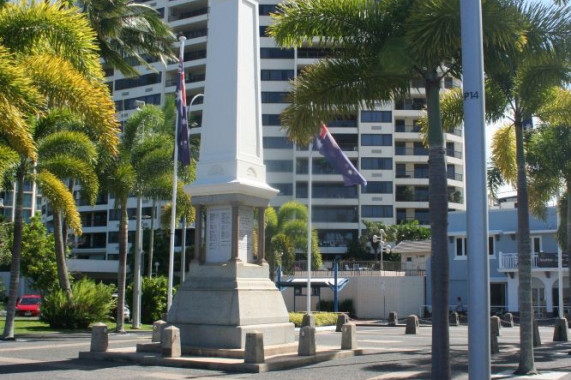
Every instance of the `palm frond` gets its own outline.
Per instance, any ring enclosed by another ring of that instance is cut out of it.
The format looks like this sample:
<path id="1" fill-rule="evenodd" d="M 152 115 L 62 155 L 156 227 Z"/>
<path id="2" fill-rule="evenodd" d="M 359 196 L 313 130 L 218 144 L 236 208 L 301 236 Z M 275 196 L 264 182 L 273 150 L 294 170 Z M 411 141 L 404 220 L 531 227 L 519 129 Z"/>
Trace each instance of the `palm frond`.
<path id="1" fill-rule="evenodd" d="M 41 160 L 49 159 L 55 157 L 67 156 L 75 158 L 84 162 L 89 165 L 93 166 L 96 162 L 98 154 L 96 146 L 87 135 L 81 132 L 68 131 L 63 131 L 53 132 L 38 142 L 38 148 L 39 156 Z"/>
<path id="2" fill-rule="evenodd" d="M 309 142 L 321 123 L 333 119 L 337 116 L 354 114 L 362 106 L 373 108 L 377 102 L 390 100 L 396 94 L 405 92 L 408 88 L 408 80 L 411 74 L 401 67 L 401 72 L 386 72 L 384 67 L 375 60 L 367 62 L 328 60 L 319 62 L 309 67 L 292 83 L 294 87 L 290 97 L 291 103 L 282 113 L 282 123 L 288 130 L 287 132 L 291 140 L 299 144 L 305 144 Z"/>
<path id="3" fill-rule="evenodd" d="M 37 173 L 36 180 L 42 194 L 51 204 L 54 210 L 62 212 L 65 217 L 66 224 L 73 230 L 74 234 L 79 235 L 82 233 L 80 216 L 77 210 L 75 200 L 64 183 L 53 174 L 46 170 L 42 170 Z"/>
<path id="4" fill-rule="evenodd" d="M 559 87 L 554 90 L 554 95 L 552 100 L 541 106 L 536 115 L 542 120 L 548 123 L 557 125 L 558 124 L 564 125 L 565 124 L 569 124 L 569 120 L 571 120 L 571 91 Z"/>
<path id="5" fill-rule="evenodd" d="M 1 179 L 4 175 L 9 169 L 14 167 L 18 164 L 19 160 L 19 156 L 17 152 L 8 146 L 0 143 L 0 189 L 1 187 Z"/>
<path id="6" fill-rule="evenodd" d="M 108 88 L 102 83 L 89 82 L 67 62 L 58 57 L 47 55 L 38 55 L 24 61 L 30 76 L 34 78 L 38 88 L 50 99 L 51 106 L 66 106 L 85 119 L 87 123 L 97 128 L 98 140 L 102 146 L 112 152 L 117 150 L 119 128 L 116 118 L 114 104 L 109 95 Z"/>
<path id="7" fill-rule="evenodd" d="M 491 158 L 494 166 L 498 169 L 505 181 L 513 186 L 517 186 L 517 172 L 515 131 L 513 126 L 507 125 L 497 130 L 492 139 L 491 152 Z"/>
<path id="8" fill-rule="evenodd" d="M 95 39 L 96 35 L 85 17 L 74 8 L 65 9 L 60 1 L 49 2 L 34 0 L 21 0 L 19 4 L 9 4 L 0 10 L 0 35 L 3 45 L 12 51 L 24 55 L 34 55 L 39 51 L 52 53 L 68 61 L 78 71 L 89 78 L 103 79 L 103 75 L 99 61 L 99 55 Z"/>
<path id="9" fill-rule="evenodd" d="M 34 121 L 33 135 L 35 140 L 40 140 L 45 137 L 54 132 L 62 130 L 77 131 L 86 129 L 81 118 L 70 109 L 68 108 L 62 108 L 54 107 L 49 109 L 40 117 L 36 117 Z"/>
<path id="10" fill-rule="evenodd" d="M 139 110 L 131 115 L 125 124 L 123 130 L 123 137 L 122 141 L 126 150 L 131 150 L 132 147 L 141 136 L 148 135 L 161 129 L 164 124 L 164 116 L 161 109 L 157 106 L 153 105 L 145 105 Z"/>
<path id="11" fill-rule="evenodd" d="M 87 198 L 91 205 L 94 205 L 99 189 L 99 181 L 93 165 L 91 165 L 87 162 L 71 155 L 54 155 L 49 158 L 40 161 L 38 168 L 47 170 L 62 180 L 70 178 L 77 180 L 81 186 L 82 192 Z"/>

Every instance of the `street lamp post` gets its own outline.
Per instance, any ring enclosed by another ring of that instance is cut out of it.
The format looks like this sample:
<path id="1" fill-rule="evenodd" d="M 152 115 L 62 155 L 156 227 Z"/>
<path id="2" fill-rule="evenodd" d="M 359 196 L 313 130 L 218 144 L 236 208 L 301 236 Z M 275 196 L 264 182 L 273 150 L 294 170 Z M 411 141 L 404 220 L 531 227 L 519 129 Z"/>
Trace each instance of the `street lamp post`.
<path id="1" fill-rule="evenodd" d="M 158 271 L 159 263 L 157 260 L 154 264 L 155 268 L 155 277 L 158 277 Z"/>

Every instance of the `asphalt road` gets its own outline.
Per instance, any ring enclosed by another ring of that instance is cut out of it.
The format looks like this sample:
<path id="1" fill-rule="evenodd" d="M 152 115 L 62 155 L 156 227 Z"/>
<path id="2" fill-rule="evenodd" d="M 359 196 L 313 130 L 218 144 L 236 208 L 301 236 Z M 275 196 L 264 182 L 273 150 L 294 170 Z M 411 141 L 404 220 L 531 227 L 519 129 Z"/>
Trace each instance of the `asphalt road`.
<path id="1" fill-rule="evenodd" d="M 94 380 L 119 379 L 164 379 L 181 380 L 188 379 L 221 380 L 246 379 L 269 380 L 335 380 L 430 379 L 430 355 L 431 327 L 421 327 L 418 335 L 404 335 L 404 328 L 358 326 L 358 347 L 366 349 L 366 354 L 362 356 L 326 362 L 296 369 L 256 374 L 240 374 L 215 371 L 134 365 L 125 363 L 113 363 L 78 359 L 78 352 L 89 350 L 90 338 L 89 334 L 52 334 L 23 336 L 14 341 L 0 341 L 0 380 L 40 379 L 56 380 L 61 379 Z M 535 379 L 548 379 L 571 380 L 571 342 L 552 343 L 553 327 L 540 327 L 543 345 L 535 351 L 536 366 L 544 375 L 540 377 L 527 377 Z M 510 373 L 517 369 L 519 328 L 502 328 L 500 338 L 501 353 L 492 357 L 492 372 L 498 379 L 511 378 Z M 451 362 L 454 379 L 467 379 L 467 326 L 450 327 Z M 150 342 L 150 332 L 121 334 L 110 334 L 110 348 L 132 347 L 137 343 Z M 318 345 L 336 347 L 340 346 L 340 333 L 321 331 L 317 335 Z"/>

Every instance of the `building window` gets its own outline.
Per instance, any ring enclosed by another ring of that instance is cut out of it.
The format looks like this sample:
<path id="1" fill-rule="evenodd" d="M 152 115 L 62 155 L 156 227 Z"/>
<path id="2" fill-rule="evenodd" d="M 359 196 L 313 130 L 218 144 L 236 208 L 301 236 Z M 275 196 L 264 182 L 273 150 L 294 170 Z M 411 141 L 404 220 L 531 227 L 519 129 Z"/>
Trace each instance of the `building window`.
<path id="1" fill-rule="evenodd" d="M 392 170 L 392 158 L 386 158 L 382 157 L 380 158 L 366 157 L 361 159 L 361 170 Z"/>
<path id="2" fill-rule="evenodd" d="M 278 196 L 292 196 L 293 194 L 293 184 L 289 183 L 271 183 L 270 186 L 279 190 Z"/>
<path id="3" fill-rule="evenodd" d="M 265 163 L 268 172 L 286 172 L 290 173 L 293 172 L 293 162 L 290 160 L 266 160 Z"/>
<path id="4" fill-rule="evenodd" d="M 393 207 L 390 205 L 363 205 L 361 208 L 362 213 L 362 217 L 369 218 L 393 218 Z"/>
<path id="5" fill-rule="evenodd" d="M 261 94 L 261 102 L 264 103 L 288 103 L 288 92 L 273 92 L 263 91 Z"/>
<path id="6" fill-rule="evenodd" d="M 260 51 L 260 58 L 265 59 L 293 59 L 294 57 L 294 50 L 292 49 L 269 48 L 268 48 L 261 48 Z"/>
<path id="7" fill-rule="evenodd" d="M 393 194 L 393 181 L 369 181 L 366 186 L 362 187 L 362 192 L 369 194 Z"/>
<path id="8" fill-rule="evenodd" d="M 317 222 L 342 223 L 354 223 L 358 222 L 358 210 L 356 206 L 338 206 L 334 207 L 328 206 L 313 206 L 312 222 Z"/>
<path id="9" fill-rule="evenodd" d="M 270 14 L 271 13 L 275 13 L 276 11 L 276 5 L 271 4 L 260 4 L 259 7 L 259 15 L 261 16 L 265 16 Z"/>
<path id="10" fill-rule="evenodd" d="M 326 199 L 330 198 L 345 199 L 356 199 L 358 195 L 356 186 L 344 186 L 343 183 L 319 182 L 315 183 L 315 181 L 312 185 L 312 197 L 317 199 L 318 198 Z"/>
<path id="11" fill-rule="evenodd" d="M 292 149 L 293 147 L 293 143 L 286 138 L 284 137 L 264 137 L 263 140 L 263 145 L 264 149 Z"/>
<path id="12" fill-rule="evenodd" d="M 262 114 L 262 125 L 265 126 L 279 126 L 281 125 L 280 118 L 280 114 Z"/>
<path id="13" fill-rule="evenodd" d="M 495 245 L 495 240 L 494 236 L 489 236 L 488 239 L 488 252 L 489 256 L 493 256 L 494 254 L 495 248 L 494 243 Z"/>
<path id="14" fill-rule="evenodd" d="M 293 79 L 294 77 L 294 70 L 261 70 L 261 80 L 264 81 L 288 81 Z"/>
<path id="15" fill-rule="evenodd" d="M 361 146 L 392 146 L 392 134 L 361 134 Z"/>
<path id="16" fill-rule="evenodd" d="M 384 122 L 388 123 L 392 122 L 392 111 L 361 111 L 361 122 Z"/>
<path id="17" fill-rule="evenodd" d="M 531 252 L 533 253 L 537 253 L 541 252 L 541 237 L 537 236 L 532 236 L 531 239 Z"/>
<path id="18" fill-rule="evenodd" d="M 463 257 L 467 256 L 467 249 L 466 240 L 468 240 L 464 237 L 457 237 L 456 240 L 456 257 Z"/>

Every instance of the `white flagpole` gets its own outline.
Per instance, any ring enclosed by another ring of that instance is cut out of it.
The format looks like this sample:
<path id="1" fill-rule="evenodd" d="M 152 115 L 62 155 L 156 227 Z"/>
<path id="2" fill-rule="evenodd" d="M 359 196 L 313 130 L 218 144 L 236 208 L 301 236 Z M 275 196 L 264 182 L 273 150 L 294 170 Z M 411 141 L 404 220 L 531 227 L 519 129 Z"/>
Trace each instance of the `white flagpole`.
<path id="1" fill-rule="evenodd" d="M 311 314 L 311 266 L 312 252 L 311 248 L 312 226 L 312 142 L 309 145 L 308 172 L 308 210 L 307 233 L 307 298 L 306 311 L 308 315 Z"/>
<path id="2" fill-rule="evenodd" d="M 175 128 L 174 155 L 173 178 L 172 194 L 171 211 L 170 232 L 169 260 L 168 281 L 167 306 L 167 313 L 172 304 L 173 277 L 174 269 L 174 246 L 175 240 L 176 218 L 176 209 L 177 187 L 178 178 L 177 174 L 178 168 L 178 132 L 180 121 L 180 115 L 178 116 Z M 180 45 L 180 57 L 184 57 L 184 42 L 187 38 L 182 35 L 179 37 Z M 180 102 L 183 102 L 182 96 L 180 100 Z"/>

